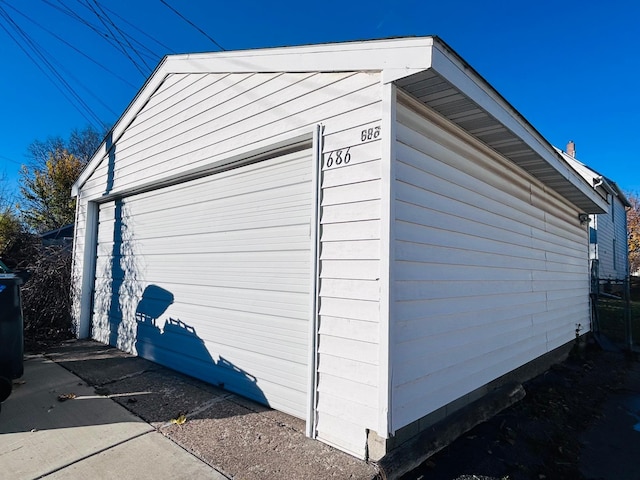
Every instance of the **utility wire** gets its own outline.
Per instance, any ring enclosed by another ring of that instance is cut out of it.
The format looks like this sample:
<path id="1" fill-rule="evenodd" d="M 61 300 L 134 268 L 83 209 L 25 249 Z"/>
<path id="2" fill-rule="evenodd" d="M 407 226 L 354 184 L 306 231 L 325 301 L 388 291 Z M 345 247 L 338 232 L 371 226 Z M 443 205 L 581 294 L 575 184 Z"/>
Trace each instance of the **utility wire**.
<path id="1" fill-rule="evenodd" d="M 11 158 L 7 157 L 3 155 L 0 155 L 0 158 L 10 162 L 14 163 L 18 165 L 21 165 L 25 162 L 18 162 L 18 161 Z M 1 178 L 0 178 L 1 181 L 3 179 Z"/>
<path id="2" fill-rule="evenodd" d="M 117 39 L 111 37 L 106 33 L 88 21 L 60 0 L 58 1 L 64 9 L 51 4 L 48 0 L 41 0 L 44 2 L 57 9 L 68 16 L 91 29 L 115 48 L 119 50 L 118 46 L 113 42 Z M 164 54 L 158 54 L 135 38 L 118 28 L 123 38 L 129 41 L 133 42 L 146 51 L 143 56 L 156 63 Z M 109 9 L 93 0 L 101 9 L 104 9 L 115 15 L 120 19 L 157 43 L 160 43 L 149 35 L 145 33 Z M 93 13 L 85 3 L 80 0 L 75 0 L 79 5 Z M 142 57 L 141 53 L 137 51 L 138 56 Z"/>
<path id="3" fill-rule="evenodd" d="M 22 28 L 18 26 L 16 22 L 12 20 L 12 21 L 19 29 L 24 38 L 28 40 L 34 50 L 44 59 L 52 58 L 50 59 L 57 64 L 59 70 L 62 70 L 66 77 L 63 77 L 58 73 L 52 64 L 47 60 L 45 60 L 46 63 L 53 72 L 55 72 L 56 76 L 67 85 L 69 89 L 78 100 L 78 101 L 82 103 L 93 116 L 93 113 L 89 107 L 73 89 L 63 78 L 67 77 L 72 79 L 90 95 L 100 103 L 103 107 L 111 112 L 115 116 L 117 115 L 101 98 L 97 96 L 86 87 L 70 72 L 43 48 L 40 45 L 30 38 Z M 102 123 L 99 118 L 95 116 L 99 123 Z M 44 52 L 45 56 L 40 52 Z"/>
<path id="4" fill-rule="evenodd" d="M 178 53 L 170 47 L 160 41 L 147 33 L 134 24 L 133 24 L 123 17 L 116 12 L 110 9 L 106 6 L 102 4 L 102 8 L 143 35 L 163 48 L 166 52 L 173 53 Z M 133 41 L 137 43 L 143 48 L 155 56 L 156 60 L 164 55 L 159 55 L 143 44 L 139 42 L 133 37 L 131 37 Z"/>
<path id="5" fill-rule="evenodd" d="M 61 0 L 56 0 L 60 3 L 60 7 L 49 0 L 40 0 L 44 3 L 68 16 L 92 30 L 101 38 L 109 43 L 113 48 L 122 53 L 121 48 L 120 50 L 121 45 L 117 45 L 115 39 L 112 39 L 109 35 L 93 24 L 84 18 L 68 6 L 64 4 Z M 84 7 L 87 8 L 80 0 L 76 0 Z M 142 73 L 143 77 L 147 78 L 146 74 Z"/>
<path id="6" fill-rule="evenodd" d="M 99 10 L 104 17 L 112 26 L 119 34 L 124 41 L 125 41 L 129 48 L 133 51 L 146 67 L 148 72 L 152 72 L 152 68 L 148 65 L 144 59 L 137 50 L 133 46 L 124 33 L 111 19 L 96 0 L 93 0 L 93 2 L 98 10 Z"/>
<path id="7" fill-rule="evenodd" d="M 93 120 L 89 119 L 87 115 L 81 110 L 61 87 L 32 55 L 8 29 L 5 25 L 0 23 L 0 26 L 35 65 L 54 85 L 62 94 L 78 111 L 90 124 L 96 126 Z M 11 20 L 5 10 L 0 7 L 0 16 L 3 17 L 9 26 L 11 25 Z"/>
<path id="8" fill-rule="evenodd" d="M 60 6 L 54 4 L 49 0 L 41 0 L 46 4 L 70 17 L 75 20 L 84 25 L 95 32 L 102 38 L 107 40 L 114 48 L 118 49 L 111 38 L 92 23 L 88 21 L 72 9 L 67 5 L 63 4 L 61 0 L 57 0 Z M 77 0 L 82 6 L 86 8 L 86 5 Z"/>
<path id="9" fill-rule="evenodd" d="M 0 0 L 3 3 L 20 15 L 43 30 L 81 55 L 102 69 L 120 80 L 132 88 L 136 89 L 137 87 L 124 78 L 108 68 L 104 65 L 82 51 L 55 33 L 45 27 L 11 5 L 4 0 Z"/>
<path id="10" fill-rule="evenodd" d="M 1 6 L 0 9 L 0 14 L 5 20 L 16 32 L 39 58 L 41 62 L 47 66 L 49 73 L 43 67 L 21 43 L 7 28 L 4 24 L 0 25 L 18 46 L 56 87 L 90 124 L 97 128 L 100 125 L 105 128 L 104 124 L 67 82 L 56 70 L 43 53 L 44 49 L 31 39 L 13 19 L 8 14 Z M 57 83 L 52 77 L 52 75 L 59 81 Z M 60 85 L 64 85 L 66 92 Z M 84 110 L 84 111 L 78 106 L 79 104 Z M 93 116 L 93 120 L 89 118 Z"/>
<path id="11" fill-rule="evenodd" d="M 119 49 L 132 63 L 135 67 L 143 76 L 147 77 L 149 72 L 145 72 L 136 61 L 129 53 L 126 48 L 118 38 L 113 32 L 109 26 L 96 9 L 92 5 L 89 0 L 85 0 L 86 5 L 96 16 L 114 40 L 118 43 Z"/>
<path id="12" fill-rule="evenodd" d="M 207 38 L 222 51 L 227 50 L 224 48 L 217 42 L 205 32 L 192 22 L 181 14 L 181 13 L 164 0 L 159 1 L 166 6 L 182 19 L 190 25 L 197 30 Z"/>

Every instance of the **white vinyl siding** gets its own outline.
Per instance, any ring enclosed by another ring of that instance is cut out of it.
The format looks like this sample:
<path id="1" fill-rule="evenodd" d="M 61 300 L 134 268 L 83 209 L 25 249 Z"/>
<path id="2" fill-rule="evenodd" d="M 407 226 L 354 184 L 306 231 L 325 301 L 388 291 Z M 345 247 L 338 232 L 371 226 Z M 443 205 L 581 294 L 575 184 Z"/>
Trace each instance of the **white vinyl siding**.
<path id="1" fill-rule="evenodd" d="M 625 207 L 616 196 L 610 196 L 611 202 L 609 213 L 595 215 L 595 219 L 594 226 L 597 232 L 597 241 L 593 253 L 598 260 L 599 268 L 599 276 L 602 280 L 611 279 L 623 279 L 627 275 L 628 263 L 627 226 Z"/>
<path id="2" fill-rule="evenodd" d="M 359 457 L 364 455 L 367 429 L 375 429 L 377 424 L 379 316 L 380 288 L 380 242 L 381 158 L 380 141 L 360 142 L 361 132 L 366 126 L 325 134 L 322 177 L 320 277 L 317 422 L 318 438 L 346 450 Z M 349 164 L 326 166 L 330 153 L 339 150 L 345 151 L 348 146 L 351 158 Z M 379 109 L 376 116 L 368 120 L 379 120 L 381 113 Z"/>
<path id="3" fill-rule="evenodd" d="M 129 126 L 120 139 L 115 140 L 115 162 L 106 157 L 83 187 L 90 196 L 129 190 L 179 177 L 183 174 L 208 166 L 213 158 L 224 158 L 240 148 L 247 148 L 273 136 L 294 132 L 305 126 L 311 128 L 318 122 L 324 122 L 330 128 L 341 129 L 344 124 L 352 126 L 367 122 L 372 110 L 379 117 L 379 79 L 377 74 L 354 73 L 317 74 L 313 73 L 257 74 L 191 74 L 171 75 Z M 191 96 L 197 87 L 197 95 Z"/>
<path id="4" fill-rule="evenodd" d="M 104 203 L 100 207 L 93 321 L 93 338 L 211 382 L 299 417 L 306 415 L 308 339 L 310 294 L 310 223 L 312 214 L 311 153 L 307 150 L 263 161 L 192 181 Z"/>
<path id="5" fill-rule="evenodd" d="M 395 223 L 395 265 L 393 335 L 392 429 L 396 430 L 482 386 L 490 381 L 571 340 L 577 323 L 588 326 L 588 295 L 587 238 L 577 219 L 577 210 L 508 163 L 473 146 L 473 142 L 462 141 L 438 126 L 425 121 L 418 113 L 401 104 L 398 108 Z"/>

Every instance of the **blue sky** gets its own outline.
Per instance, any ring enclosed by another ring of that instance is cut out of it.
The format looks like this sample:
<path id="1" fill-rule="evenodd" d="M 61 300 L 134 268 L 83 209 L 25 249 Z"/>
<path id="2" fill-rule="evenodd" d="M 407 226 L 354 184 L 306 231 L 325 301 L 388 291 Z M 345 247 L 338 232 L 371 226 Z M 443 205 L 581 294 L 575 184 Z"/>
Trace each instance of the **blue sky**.
<path id="1" fill-rule="evenodd" d="M 563 149 L 569 140 L 575 141 L 578 159 L 617 182 L 624 191 L 640 192 L 640 170 L 636 167 L 640 121 L 639 69 L 638 65 L 640 2 L 614 0 L 607 2 L 563 1 L 466 1 L 429 2 L 424 0 L 351 2 L 347 0 L 306 3 L 285 1 L 137 0 L 0 0 L 0 49 L 5 67 L 0 78 L 0 169 L 10 189 L 16 191 L 18 172 L 31 142 L 53 136 L 67 137 L 71 130 L 85 127 L 89 122 L 113 125 L 164 54 L 220 50 L 211 39 L 228 50 L 405 36 L 438 35 L 487 80 L 551 143 Z M 7 29 L 27 49 L 26 42 L 33 42 L 67 83 L 70 89 L 50 81 L 51 71 L 39 61 L 43 73 L 7 33 Z M 127 47 L 127 55 L 87 25 L 106 31 L 103 21 L 117 37 L 123 31 L 141 57 Z M 168 4 L 206 33 L 207 37 L 173 12 Z M 90 8 L 103 12 L 101 21 Z M 79 96 L 74 104 L 65 97 Z M 26 37 L 15 31 L 16 24 Z"/>

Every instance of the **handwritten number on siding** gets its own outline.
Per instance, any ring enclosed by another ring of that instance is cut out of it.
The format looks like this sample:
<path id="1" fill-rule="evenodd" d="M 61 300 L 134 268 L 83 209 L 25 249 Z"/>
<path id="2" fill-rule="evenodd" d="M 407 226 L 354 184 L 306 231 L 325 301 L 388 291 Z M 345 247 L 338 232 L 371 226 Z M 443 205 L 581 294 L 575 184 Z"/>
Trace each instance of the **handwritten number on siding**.
<path id="1" fill-rule="evenodd" d="M 341 149 L 330 152 L 327 158 L 326 163 L 326 167 L 329 168 L 333 166 L 338 166 L 343 164 L 347 164 L 351 161 L 350 147 L 345 149 Z"/>
<path id="2" fill-rule="evenodd" d="M 365 129 L 361 131 L 361 141 L 363 142 L 372 140 L 377 139 L 380 135 L 381 131 L 381 127 L 380 126 L 376 126 L 371 128 Z"/>

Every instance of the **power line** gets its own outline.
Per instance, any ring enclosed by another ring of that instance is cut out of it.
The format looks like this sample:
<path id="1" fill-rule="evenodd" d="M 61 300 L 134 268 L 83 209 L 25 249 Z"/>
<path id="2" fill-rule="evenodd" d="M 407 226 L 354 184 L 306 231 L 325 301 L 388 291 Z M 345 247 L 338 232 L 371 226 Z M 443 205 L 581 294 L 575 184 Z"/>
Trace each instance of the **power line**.
<path id="1" fill-rule="evenodd" d="M 78 107 L 73 101 L 62 89 L 49 74 L 38 62 L 31 54 L 20 42 L 7 28 L 4 24 L 0 24 L 3 29 L 25 54 L 36 66 L 56 87 L 62 94 L 79 112 L 90 124 L 93 124 L 92 120 L 89 119 Z M 10 26 L 11 21 L 5 11 L 0 7 L 0 14 L 8 23 Z"/>
<path id="2" fill-rule="evenodd" d="M 0 155 L 0 158 L 10 162 L 14 163 L 18 165 L 21 165 L 25 162 L 20 162 L 8 157 L 4 156 L 5 155 Z"/>
<path id="3" fill-rule="evenodd" d="M 125 53 L 121 51 L 122 45 L 118 43 L 116 45 L 116 39 L 112 39 L 109 34 L 103 31 L 98 27 L 84 18 L 68 6 L 63 3 L 62 0 L 57 0 L 60 6 L 56 5 L 49 0 L 40 0 L 44 3 L 66 15 L 90 29 L 114 48 L 121 53 Z M 89 8 L 79 0 L 75 0 L 85 8 Z M 139 72 L 145 79 L 148 75 L 142 72 L 141 73 L 138 67 Z"/>
<path id="4" fill-rule="evenodd" d="M 128 25 L 143 35 L 163 48 L 170 53 L 176 53 L 176 51 L 171 48 L 158 40 L 127 20 L 116 12 L 103 5 L 102 4 L 102 8 L 109 12 Z M 139 42 L 133 37 L 130 38 L 153 55 L 155 55 L 156 59 L 164 55 L 159 55 L 143 44 Z"/>
<path id="5" fill-rule="evenodd" d="M 132 42 L 136 44 L 148 53 L 143 53 L 147 58 L 157 63 L 161 57 L 164 56 L 164 52 L 160 54 L 155 52 L 122 29 L 118 28 L 118 30 L 122 36 L 128 43 Z M 93 0 L 96 5 L 102 10 L 106 10 L 121 20 L 128 25 L 164 48 L 171 50 L 171 49 L 137 27 L 112 10 L 101 4 L 97 0 Z M 102 38 L 108 41 L 113 46 L 117 48 L 110 39 L 108 35 L 100 30 L 96 27 L 85 20 L 67 6 L 63 5 L 66 9 L 71 11 L 73 19 L 80 21 L 93 30 Z M 84 8 L 88 8 L 87 5 L 80 0 L 75 1 Z M 136 50 L 137 55 L 142 59 L 142 54 Z M 132 44 L 130 48 L 135 49 Z M 70 13 L 63 11 L 68 15 Z M 108 20 L 115 25 L 110 19 Z"/>
<path id="6" fill-rule="evenodd" d="M 4 24 L 0 24 L 5 31 L 18 46 L 36 66 L 56 87 L 89 123 L 96 127 L 100 125 L 106 127 L 99 118 L 73 89 L 69 84 L 56 70 L 51 63 L 47 60 L 48 53 L 27 35 L 24 31 L 8 14 L 1 6 L 0 9 L 0 16 L 4 18 L 8 26 L 11 26 L 36 55 L 44 65 L 46 65 L 49 71 L 48 73 L 43 67 L 8 29 Z M 59 81 L 57 83 L 52 77 L 52 75 Z M 43 55 L 44 50 L 47 55 Z M 93 117 L 93 121 L 88 117 Z"/>
<path id="7" fill-rule="evenodd" d="M 135 89 L 137 87 L 121 76 L 109 69 L 104 65 L 82 51 L 55 33 L 45 27 L 14 7 L 3 0 L 0 0 L 17 13 L 46 32 L 78 53 L 105 71 L 129 86 Z"/>
<path id="8" fill-rule="evenodd" d="M 164 0 L 159 0 L 177 15 L 190 25 L 197 30 L 217 46 L 220 50 L 225 51 L 226 49 L 224 48 L 217 42 L 205 32 L 192 22 L 185 17 L 178 11 Z"/>
<path id="9" fill-rule="evenodd" d="M 120 51 L 121 44 L 116 45 L 113 39 L 107 33 L 103 31 L 97 26 L 88 21 L 67 5 L 63 4 L 61 0 L 57 0 L 61 6 L 54 5 L 48 0 L 41 0 L 46 4 L 70 17 L 74 20 L 80 23 L 96 33 L 100 38 L 107 41 L 111 46 Z M 122 35 L 138 45 L 148 52 L 145 56 L 156 63 L 165 53 L 158 54 L 132 36 L 121 30 Z M 149 35 L 139 29 L 106 7 L 102 6 L 100 7 L 115 15 L 126 23 L 142 33 L 142 34 L 158 43 L 165 48 L 168 48 Z M 86 4 L 79 0 L 75 0 L 79 5 L 93 13 Z M 95 3 L 99 5 L 97 1 Z M 141 55 L 138 51 L 140 57 Z"/>
<path id="10" fill-rule="evenodd" d="M 151 69 L 144 59 L 144 57 L 156 63 L 164 56 L 164 52 L 159 54 L 122 29 L 114 22 L 108 16 L 105 10 L 112 14 L 131 27 L 165 48 L 167 48 L 148 34 L 144 32 L 131 23 L 96 0 L 92 1 L 102 12 L 104 16 L 114 27 L 129 46 L 151 72 Z M 101 38 L 106 39 L 113 46 L 117 48 L 110 40 L 108 33 L 100 32 L 96 27 L 92 28 L 99 34 Z M 80 0 L 75 1 L 84 8 L 88 8 L 86 4 Z M 137 49 L 134 44 L 141 48 L 142 52 Z M 118 41 L 119 46 L 123 47 L 122 42 Z M 114 35 L 114 40 L 118 39 Z M 95 14 L 96 11 L 91 12 Z"/>
<path id="11" fill-rule="evenodd" d="M 147 77 L 149 72 L 145 72 L 140 66 L 132 57 L 128 52 L 126 48 L 119 39 L 113 32 L 109 26 L 100 14 L 91 4 L 89 0 L 85 0 L 86 5 L 96 16 L 111 36 L 117 43 L 120 48 L 119 49 L 133 64 L 143 76 Z M 58 0 L 59 2 L 62 0 Z"/>
<path id="12" fill-rule="evenodd" d="M 150 73 L 153 69 L 148 65 L 144 59 L 136 49 L 131 43 L 125 34 L 118 26 L 118 25 L 113 22 L 106 12 L 105 12 L 97 1 L 98 0 L 93 0 L 93 2 L 97 8 L 108 22 L 112 25 L 115 30 L 119 33 L 121 37 L 126 43 L 131 50 L 135 53 L 145 66 Z"/>
<path id="13" fill-rule="evenodd" d="M 45 62 L 48 67 L 53 71 L 56 76 L 67 88 L 84 108 L 97 120 L 98 124 L 105 125 L 80 96 L 74 90 L 65 78 L 67 77 L 72 79 L 90 95 L 100 103 L 101 105 L 115 116 L 117 115 L 104 101 L 85 86 L 70 72 L 59 62 L 43 48 L 26 34 L 26 32 L 13 21 L 12 22 L 17 26 L 24 37 L 32 46 Z M 46 59 L 50 58 L 65 75 L 65 77 L 59 74 L 52 64 Z"/>

